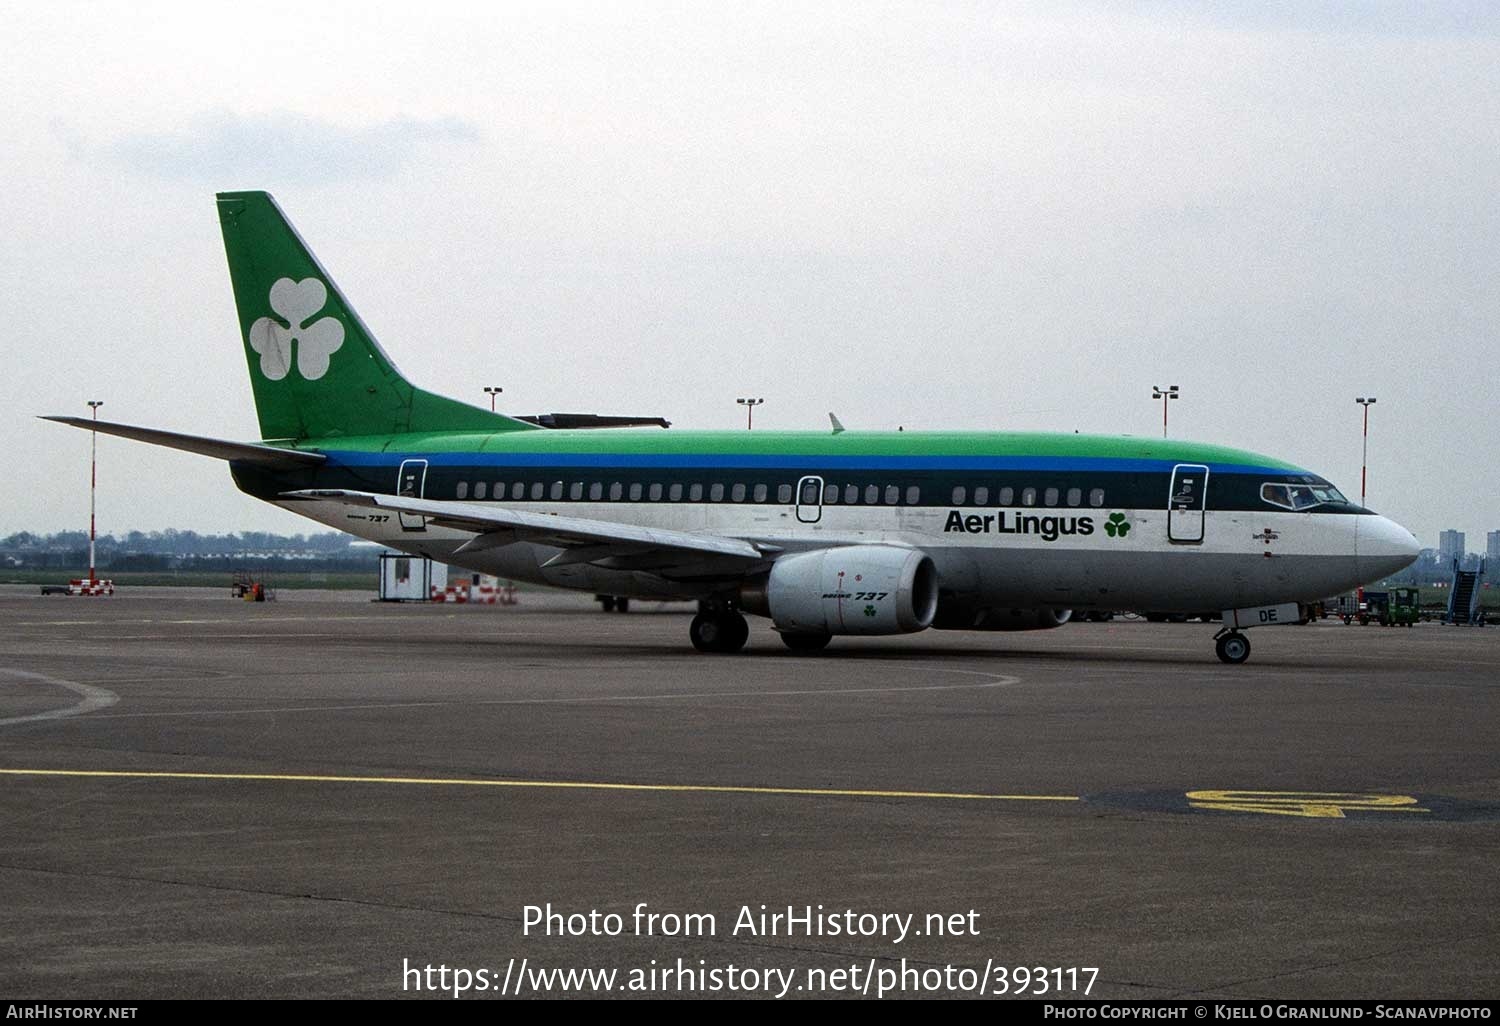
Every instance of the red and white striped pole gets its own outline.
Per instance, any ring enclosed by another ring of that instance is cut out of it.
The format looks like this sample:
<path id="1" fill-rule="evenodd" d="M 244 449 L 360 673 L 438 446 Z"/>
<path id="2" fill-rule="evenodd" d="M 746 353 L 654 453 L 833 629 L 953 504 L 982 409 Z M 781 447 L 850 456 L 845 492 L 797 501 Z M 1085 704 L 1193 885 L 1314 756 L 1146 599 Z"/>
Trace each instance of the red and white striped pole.
<path id="1" fill-rule="evenodd" d="M 89 581 L 91 586 L 97 582 L 95 563 L 96 507 L 95 497 L 97 485 L 97 429 L 91 431 L 91 471 L 90 494 L 90 529 L 89 552 Z M 93 420 L 97 424 L 97 409 L 103 405 L 103 401 L 88 401 Z"/>

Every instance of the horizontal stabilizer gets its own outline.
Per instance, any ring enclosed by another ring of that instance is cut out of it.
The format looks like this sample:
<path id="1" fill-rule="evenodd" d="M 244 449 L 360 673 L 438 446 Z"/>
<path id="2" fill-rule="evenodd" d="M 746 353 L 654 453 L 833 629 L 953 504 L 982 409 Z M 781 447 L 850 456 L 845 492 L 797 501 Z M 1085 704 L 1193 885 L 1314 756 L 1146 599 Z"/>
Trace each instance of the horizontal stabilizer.
<path id="1" fill-rule="evenodd" d="M 242 443 L 166 431 L 72 416 L 43 416 L 42 419 L 98 432 L 231 461 L 242 461 L 270 467 L 316 466 L 325 462 L 326 457 L 320 453 L 283 449 L 255 443 Z"/>

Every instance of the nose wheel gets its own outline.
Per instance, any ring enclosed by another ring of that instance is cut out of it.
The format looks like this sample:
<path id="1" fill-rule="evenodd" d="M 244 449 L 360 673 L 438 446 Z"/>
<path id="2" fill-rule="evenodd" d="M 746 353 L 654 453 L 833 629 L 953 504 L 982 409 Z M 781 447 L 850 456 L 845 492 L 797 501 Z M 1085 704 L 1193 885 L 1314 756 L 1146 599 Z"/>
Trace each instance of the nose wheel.
<path id="1" fill-rule="evenodd" d="M 739 651 L 746 643 L 749 632 L 748 625 L 743 616 L 732 610 L 701 612 L 695 616 L 690 626 L 690 638 L 694 647 L 700 652 L 731 653 Z"/>
<path id="2" fill-rule="evenodd" d="M 1221 661 L 1227 664 L 1242 664 L 1249 658 L 1251 647 L 1247 636 L 1237 631 L 1227 630 L 1221 632 L 1215 636 L 1216 646 L 1216 654 Z"/>

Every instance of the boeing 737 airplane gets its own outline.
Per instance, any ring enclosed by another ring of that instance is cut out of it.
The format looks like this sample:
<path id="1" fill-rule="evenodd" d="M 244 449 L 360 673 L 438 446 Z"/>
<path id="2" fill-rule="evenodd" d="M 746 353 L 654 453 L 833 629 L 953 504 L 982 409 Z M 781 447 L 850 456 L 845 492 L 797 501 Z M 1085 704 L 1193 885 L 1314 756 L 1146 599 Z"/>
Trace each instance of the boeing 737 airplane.
<path id="1" fill-rule="evenodd" d="M 836 635 L 886 635 L 936 629 L 991 631 L 1056 628 L 1081 610 L 1224 611 L 1216 654 L 1230 664 L 1249 658 L 1245 627 L 1296 622 L 1310 602 L 1395 572 L 1415 560 L 1419 546 L 1403 527 L 1351 502 L 1324 478 L 1278 459 L 1209 444 L 1072 434 L 868 432 L 717 432 L 548 429 L 423 391 L 401 374 L 267 193 L 220 193 L 218 208 L 260 428 L 259 443 L 234 442 L 74 417 L 47 419 L 226 460 L 240 490 L 381 545 L 487 574 L 608 595 L 701 601 L 689 635 L 699 651 L 735 653 L 748 641 L 745 613 L 768 617 L 788 648 L 805 652 L 821 649 Z"/>

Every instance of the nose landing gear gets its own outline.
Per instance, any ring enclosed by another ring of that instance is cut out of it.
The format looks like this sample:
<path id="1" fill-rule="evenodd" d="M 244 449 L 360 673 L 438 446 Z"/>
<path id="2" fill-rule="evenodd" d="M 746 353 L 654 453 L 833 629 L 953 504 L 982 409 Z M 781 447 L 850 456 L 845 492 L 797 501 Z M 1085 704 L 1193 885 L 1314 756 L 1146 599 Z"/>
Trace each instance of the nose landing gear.
<path id="1" fill-rule="evenodd" d="M 1242 664 L 1249 658 L 1251 647 L 1247 636 L 1234 629 L 1226 628 L 1219 631 L 1215 636 L 1215 647 L 1218 658 L 1226 664 Z"/>

